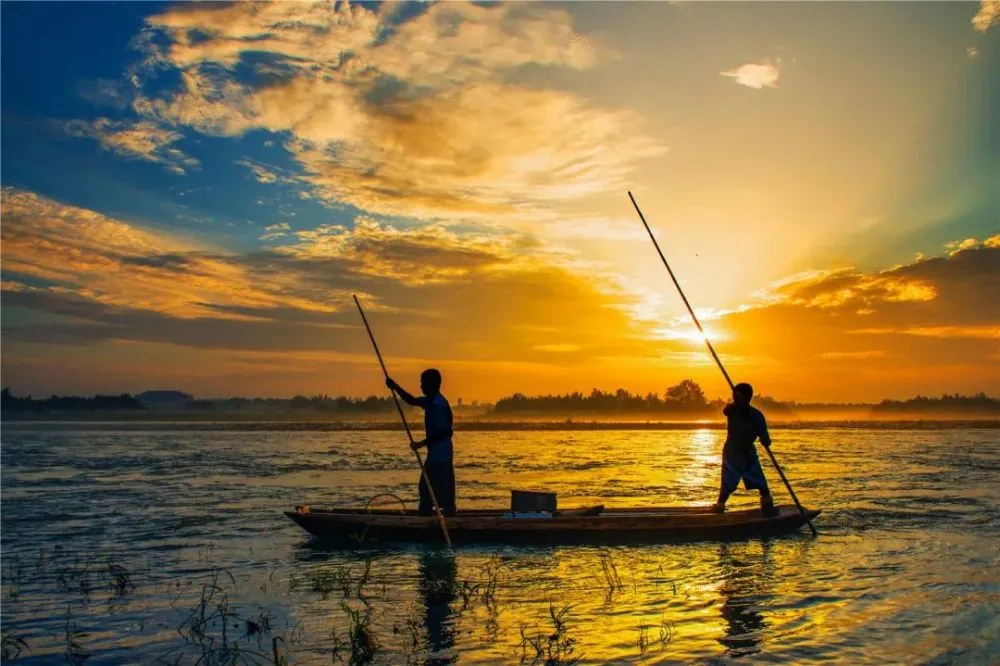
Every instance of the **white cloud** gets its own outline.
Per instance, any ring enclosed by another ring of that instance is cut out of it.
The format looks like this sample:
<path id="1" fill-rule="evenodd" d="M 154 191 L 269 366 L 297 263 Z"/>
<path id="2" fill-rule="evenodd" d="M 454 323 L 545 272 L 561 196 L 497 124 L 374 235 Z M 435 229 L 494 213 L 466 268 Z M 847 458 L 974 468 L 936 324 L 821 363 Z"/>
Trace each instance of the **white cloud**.
<path id="1" fill-rule="evenodd" d="M 737 84 L 756 89 L 761 89 L 767 87 L 776 88 L 780 73 L 777 67 L 768 63 L 760 64 L 748 63 L 731 70 L 719 73 L 722 75 L 733 78 Z"/>

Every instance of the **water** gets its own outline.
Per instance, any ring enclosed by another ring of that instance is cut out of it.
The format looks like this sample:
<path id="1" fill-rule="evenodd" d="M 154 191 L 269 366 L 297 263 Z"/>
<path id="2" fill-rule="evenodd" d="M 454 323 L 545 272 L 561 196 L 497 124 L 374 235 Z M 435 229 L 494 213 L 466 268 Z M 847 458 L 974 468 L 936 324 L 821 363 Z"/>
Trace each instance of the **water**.
<path id="1" fill-rule="evenodd" d="M 417 546 L 390 551 L 331 551 L 318 547 L 280 512 L 300 503 L 362 505 L 376 493 L 395 493 L 414 505 L 416 477 L 412 455 L 394 432 L 265 432 L 102 430 L 63 431 L 5 426 L 2 439 L 3 624 L 6 649 L 23 639 L 19 661 L 29 664 L 62 663 L 88 655 L 87 664 L 197 663 L 268 663 L 274 635 L 292 665 L 348 661 L 350 630 L 368 615 L 368 633 L 380 646 L 375 663 L 573 663 L 708 663 L 755 662 L 883 664 L 1000 664 L 1000 430 L 965 428 L 936 430 L 832 429 L 775 431 L 775 453 L 805 504 L 823 508 L 815 541 L 806 532 L 770 540 L 635 547 L 462 548 L 453 555 Z M 563 507 L 600 502 L 612 507 L 713 502 L 723 432 L 683 431 L 466 432 L 457 437 L 459 507 L 506 506 L 511 488 L 555 490 Z M 753 505 L 757 498 L 740 490 L 730 506 Z M 207 621 L 197 632 L 202 597 Z M 247 618 L 262 629 L 247 637 Z M 775 472 L 764 464 L 779 499 Z"/>

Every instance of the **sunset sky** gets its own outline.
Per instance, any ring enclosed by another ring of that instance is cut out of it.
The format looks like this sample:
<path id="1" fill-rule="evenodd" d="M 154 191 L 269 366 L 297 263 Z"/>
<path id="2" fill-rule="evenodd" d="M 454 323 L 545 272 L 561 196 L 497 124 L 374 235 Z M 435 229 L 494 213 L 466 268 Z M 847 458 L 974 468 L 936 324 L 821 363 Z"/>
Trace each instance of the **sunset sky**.
<path id="1" fill-rule="evenodd" d="M 199 396 L 385 393 L 351 294 L 359 294 L 393 374 L 408 388 L 429 364 L 443 370 L 447 397 L 492 400 L 505 394 L 618 388 L 659 392 L 687 376 L 699 380 L 713 398 L 726 390 L 626 195 L 632 190 L 732 376 L 782 400 L 854 401 L 950 392 L 1000 392 L 1000 1 L 954 2 L 340 4 L 3 3 L 2 10 L 2 383 L 19 395 L 181 389 Z"/>

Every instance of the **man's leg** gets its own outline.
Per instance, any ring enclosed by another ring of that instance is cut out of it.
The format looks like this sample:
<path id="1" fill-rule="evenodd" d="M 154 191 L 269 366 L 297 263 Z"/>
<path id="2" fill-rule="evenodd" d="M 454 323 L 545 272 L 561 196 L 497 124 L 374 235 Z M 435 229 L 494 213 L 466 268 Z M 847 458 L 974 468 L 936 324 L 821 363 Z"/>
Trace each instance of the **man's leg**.
<path id="1" fill-rule="evenodd" d="M 774 516 L 778 514 L 758 457 L 754 456 L 743 475 L 744 486 L 749 490 L 756 489 L 760 492 L 760 505 L 762 513 L 766 516 Z"/>
<path id="2" fill-rule="evenodd" d="M 419 482 L 419 497 L 418 514 L 424 516 L 433 515 L 433 502 L 423 474 L 421 474 Z M 425 463 L 425 472 L 427 477 L 433 484 L 431 465 Z"/>
<path id="3" fill-rule="evenodd" d="M 449 462 L 447 463 L 439 463 L 435 465 L 435 473 L 432 481 L 436 497 L 443 513 L 447 516 L 453 516 L 457 514 L 456 503 L 456 488 L 453 464 Z"/>
<path id="4" fill-rule="evenodd" d="M 433 500 L 437 500 L 438 505 L 446 516 L 456 515 L 455 500 L 455 485 L 453 468 L 450 463 L 434 463 L 428 462 L 424 466 L 434 492 L 433 499 L 425 483 L 421 482 L 420 509 L 420 515 L 434 515 L 434 505 Z"/>
<path id="5" fill-rule="evenodd" d="M 723 513 L 725 510 L 725 505 L 729 497 L 738 485 L 740 477 L 739 472 L 724 455 L 721 472 L 720 491 L 716 504 L 712 506 L 712 511 L 718 513 Z"/>

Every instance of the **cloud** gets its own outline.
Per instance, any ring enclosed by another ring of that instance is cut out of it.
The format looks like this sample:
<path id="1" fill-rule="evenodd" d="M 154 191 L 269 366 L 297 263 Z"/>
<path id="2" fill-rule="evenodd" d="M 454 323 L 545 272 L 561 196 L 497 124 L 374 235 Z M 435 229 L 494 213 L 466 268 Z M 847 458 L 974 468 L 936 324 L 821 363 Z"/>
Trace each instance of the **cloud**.
<path id="1" fill-rule="evenodd" d="M 488 271 L 515 270 L 519 267 L 536 265 L 537 258 L 521 255 L 519 251 L 532 246 L 527 238 L 510 235 L 500 237 L 467 233 L 458 234 L 441 225 L 426 225 L 401 229 L 363 217 L 357 219 L 352 228 L 336 225 L 324 225 L 312 230 L 294 232 L 300 242 L 280 249 L 284 253 L 302 260 L 322 258 L 342 261 L 360 275 L 390 277 L 414 283 L 446 282 Z"/>
<path id="2" fill-rule="evenodd" d="M 981 242 L 974 238 L 967 238 L 960 241 L 952 241 L 946 244 L 946 247 L 949 251 L 949 255 L 954 255 L 960 252 L 978 247 Z"/>
<path id="3" fill-rule="evenodd" d="M 16 281 L 16 276 L 42 282 L 54 293 L 69 294 L 110 307 L 145 309 L 176 317 L 219 316 L 218 305 L 262 308 L 290 305 L 309 310 L 331 310 L 325 298 L 304 297 L 284 292 L 288 279 L 279 273 L 271 275 L 254 274 L 254 267 L 185 240 L 109 218 L 89 210 L 65 205 L 22 190 L 3 188 L 3 268 L 5 275 Z"/>
<path id="4" fill-rule="evenodd" d="M 273 240 L 279 238 L 285 237 L 289 235 L 290 225 L 286 222 L 277 223 L 265 226 L 265 233 L 259 236 L 259 240 Z"/>
<path id="5" fill-rule="evenodd" d="M 84 81 L 77 86 L 77 90 L 80 96 L 87 101 L 97 106 L 105 106 L 113 108 L 119 111 L 123 111 L 129 107 L 130 97 L 128 87 L 124 81 L 111 79 L 100 78 L 100 79 Z"/>
<path id="6" fill-rule="evenodd" d="M 491 361 L 546 363 L 550 353 L 574 354 L 571 361 L 580 363 L 589 355 L 608 355 L 643 348 L 642 333 L 618 306 L 627 296 L 615 292 L 614 283 L 602 284 L 521 252 L 524 238 L 458 234 L 439 224 L 399 228 L 362 217 L 351 229 L 333 226 L 293 233 L 285 222 L 270 226 L 270 233 L 288 233 L 296 242 L 274 251 L 224 255 L 197 244 L 8 187 L 3 191 L 4 307 L 46 313 L 58 320 L 24 323 L 16 316 L 4 317 L 4 337 L 22 344 L 101 344 L 141 342 L 201 348 L 282 351 L 332 349 L 361 354 L 365 349 L 350 298 L 356 292 L 388 331 L 387 344 L 420 349 L 434 348 L 434 354 L 454 362 Z"/>
<path id="7" fill-rule="evenodd" d="M 724 361 L 734 354 L 748 359 L 779 358 L 782 364 L 764 372 L 770 392 L 825 394 L 881 399 L 887 395 L 905 395 L 917 392 L 1000 390 L 995 369 L 988 361 L 995 352 L 1000 333 L 1000 314 L 992 304 L 1000 301 L 1000 249 L 994 242 L 956 242 L 941 256 L 929 257 L 881 271 L 849 269 L 803 273 L 776 283 L 755 302 L 722 317 L 718 323 L 728 331 L 731 339 L 717 347 Z M 891 341 L 891 348 L 872 350 L 873 338 Z M 843 365 L 853 359 L 864 363 Z M 739 366 L 731 372 L 742 374 Z"/>
<path id="8" fill-rule="evenodd" d="M 536 345 L 532 348 L 543 352 L 560 353 L 567 353 L 576 352 L 581 350 L 581 346 L 574 344 L 566 344 L 555 343 L 551 344 L 546 344 Z"/>
<path id="9" fill-rule="evenodd" d="M 736 83 L 750 88 L 759 89 L 767 87 L 776 88 L 780 72 L 776 66 L 768 63 L 760 64 L 748 63 L 719 74 L 733 78 Z"/>
<path id="10" fill-rule="evenodd" d="M 90 345 L 87 357 L 103 353 L 121 374 L 138 345 L 165 345 L 159 353 L 191 358 L 210 349 L 221 355 L 216 367 L 238 387 L 270 385 L 272 369 L 293 390 L 329 390 L 330 369 L 369 352 L 350 297 L 358 293 L 378 329 L 383 351 L 409 373 L 432 357 L 443 367 L 459 371 L 475 396 L 523 390 L 524 371 L 546 382 L 544 390 L 588 390 L 590 386 L 623 385 L 648 391 L 690 375 L 712 387 L 715 369 L 695 336 L 663 337 L 661 324 L 633 316 L 641 298 L 598 272 L 577 273 L 549 257 L 527 236 L 461 232 L 441 223 L 413 225 L 359 217 L 353 227 L 330 225 L 303 232 L 280 222 L 265 231 L 288 234 L 281 249 L 243 253 L 222 253 L 189 240 L 7 187 L 3 191 L 3 279 L 5 370 L 17 369 L 16 377 L 37 377 L 41 366 L 30 358 L 60 358 L 58 366 L 76 374 L 87 364 L 59 351 L 65 346 Z M 803 396 L 885 397 L 886 391 L 989 389 L 1000 324 L 993 303 L 1000 302 L 1000 246 L 992 239 L 952 252 L 881 271 L 849 269 L 802 274 L 776 284 L 761 301 L 714 314 L 717 349 L 733 376 L 748 377 L 769 393 Z M 334 353 L 320 372 L 295 355 Z M 236 353 L 268 359 L 254 375 L 253 363 L 232 360 Z M 296 361 L 285 373 L 274 367 L 284 353 Z M 191 376 L 201 376 L 209 359 L 199 356 Z M 872 339 L 891 341 L 891 348 L 872 350 Z"/>
<path id="11" fill-rule="evenodd" d="M 761 302 L 771 304 L 781 303 L 810 308 L 842 308 L 846 306 L 857 309 L 868 309 L 880 303 L 899 302 L 916 302 L 933 300 L 937 294 L 935 287 L 932 283 L 908 276 L 900 276 L 895 269 L 870 275 L 852 268 L 839 270 L 818 271 L 801 274 L 776 283 L 770 291 L 760 294 Z"/>
<path id="12" fill-rule="evenodd" d="M 972 20 L 973 27 L 978 31 L 985 33 L 994 25 L 1000 22 L 1000 0 L 981 0 L 979 10 Z"/>
<path id="13" fill-rule="evenodd" d="M 836 352 L 823 352 L 820 357 L 825 360 L 862 360 L 876 358 L 883 358 L 887 356 L 887 352 L 880 350 L 864 350 L 862 351 Z"/>
<path id="14" fill-rule="evenodd" d="M 115 121 L 105 118 L 99 118 L 91 122 L 77 120 L 65 122 L 62 127 L 72 136 L 96 139 L 103 148 L 129 159 L 138 159 L 161 164 L 169 171 L 178 175 L 185 175 L 185 169 L 197 168 L 200 163 L 172 145 L 183 137 L 180 132 L 164 128 L 151 121 Z"/>
<path id="15" fill-rule="evenodd" d="M 925 337 L 952 339 L 966 338 L 971 339 L 1000 339 L 1000 325 L 987 325 L 983 326 L 915 326 L 904 328 L 870 328 L 846 331 L 850 334 L 881 335 L 907 335 Z"/>
<path id="16" fill-rule="evenodd" d="M 237 136 L 256 129 L 285 135 L 284 143 L 319 199 L 350 204 L 373 213 L 427 218 L 479 217 L 487 221 L 546 208 L 552 200 L 579 197 L 621 188 L 637 160 L 661 154 L 664 147 L 635 131 L 641 119 L 631 111 L 596 108 L 582 98 L 564 91 L 523 87 L 512 83 L 510 73 L 527 64 L 576 69 L 590 68 L 610 53 L 574 30 L 569 13 L 558 7 L 517 4 L 489 6 L 438 2 L 405 19 L 386 4 L 375 10 L 346 4 L 271 3 L 266 5 L 180 6 L 149 19 L 142 64 L 135 70 L 138 89 L 132 108 L 142 117 L 169 127 L 188 127 L 210 135 Z M 144 80 L 161 69 L 177 73 L 180 85 L 165 94 L 145 92 Z"/>
<path id="17" fill-rule="evenodd" d="M 256 181 L 263 184 L 273 184 L 282 181 L 288 180 L 280 176 L 273 169 L 269 167 L 249 159 L 235 161 L 235 164 L 248 168 Z"/>

